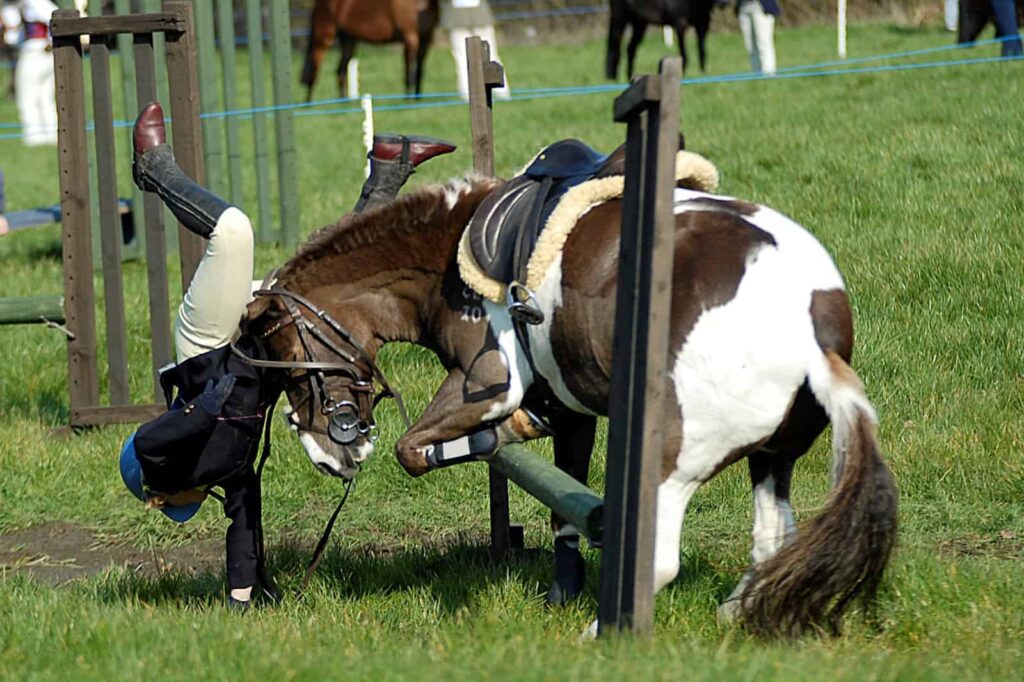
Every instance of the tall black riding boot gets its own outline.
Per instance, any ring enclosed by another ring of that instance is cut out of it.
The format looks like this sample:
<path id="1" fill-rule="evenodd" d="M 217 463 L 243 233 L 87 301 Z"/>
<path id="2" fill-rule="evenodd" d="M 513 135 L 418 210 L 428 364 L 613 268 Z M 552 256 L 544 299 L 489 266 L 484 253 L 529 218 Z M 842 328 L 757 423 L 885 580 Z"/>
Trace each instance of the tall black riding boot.
<path id="1" fill-rule="evenodd" d="M 370 176 L 364 183 L 360 197 L 352 212 L 359 212 L 369 207 L 382 204 L 394 199 L 419 164 L 436 156 L 449 153 L 455 150 L 455 146 L 445 141 L 427 137 L 396 135 L 375 135 L 373 149 L 369 155 L 371 171 Z"/>
<path id="2" fill-rule="evenodd" d="M 231 204 L 197 184 L 182 171 L 176 162 L 172 150 L 167 144 L 162 109 L 158 103 L 151 102 L 143 108 L 136 121 L 133 132 L 134 149 L 133 178 L 137 186 L 144 191 L 156 192 L 171 211 L 185 227 L 208 240 L 219 217 Z"/>

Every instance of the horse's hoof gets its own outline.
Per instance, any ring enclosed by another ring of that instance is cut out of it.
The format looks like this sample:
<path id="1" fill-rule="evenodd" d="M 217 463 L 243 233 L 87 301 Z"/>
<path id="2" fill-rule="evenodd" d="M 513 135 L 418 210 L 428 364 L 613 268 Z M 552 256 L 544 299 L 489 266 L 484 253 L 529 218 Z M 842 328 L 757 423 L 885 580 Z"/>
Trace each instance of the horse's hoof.
<path id="1" fill-rule="evenodd" d="M 737 599 L 728 599 L 717 608 L 717 618 L 719 623 L 723 625 L 730 625 L 736 623 L 740 618 L 742 609 L 741 604 L 741 600 Z"/>
<path id="2" fill-rule="evenodd" d="M 397 457 L 401 465 L 410 476 L 417 477 L 429 472 L 430 467 L 426 457 L 426 453 L 425 449 L 416 447 L 407 447 L 399 443 L 397 450 Z"/>
<path id="3" fill-rule="evenodd" d="M 582 589 L 577 585 L 563 585 L 558 580 L 554 580 L 549 588 L 545 601 L 548 606 L 563 606 L 578 598 L 582 593 Z"/>
<path id="4" fill-rule="evenodd" d="M 599 622 L 596 618 L 590 624 L 580 635 L 580 641 L 592 641 L 597 639 L 599 626 Z"/>

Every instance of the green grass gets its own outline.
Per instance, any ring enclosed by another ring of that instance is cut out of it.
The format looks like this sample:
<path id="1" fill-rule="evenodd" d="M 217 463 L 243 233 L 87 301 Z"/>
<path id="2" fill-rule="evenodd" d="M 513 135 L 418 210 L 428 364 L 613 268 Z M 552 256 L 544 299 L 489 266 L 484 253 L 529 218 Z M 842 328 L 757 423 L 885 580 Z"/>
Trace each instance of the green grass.
<path id="1" fill-rule="evenodd" d="M 855 613 L 843 638 L 786 645 L 760 643 L 715 623 L 714 607 L 731 588 L 749 553 L 751 503 L 746 471 L 735 466 L 698 493 L 687 516 L 682 575 L 658 597 L 654 639 L 580 644 L 576 636 L 595 613 L 598 554 L 590 553 L 589 594 L 573 608 L 548 611 L 541 602 L 549 575 L 547 512 L 519 491 L 512 491 L 512 517 L 526 524 L 528 546 L 542 549 L 503 565 L 486 563 L 486 474 L 483 465 L 468 465 L 410 480 L 389 453 L 402 428 L 392 405 L 380 408 L 383 436 L 339 522 L 335 543 L 304 600 L 238 619 L 221 607 L 222 575 L 216 571 L 147 577 L 129 567 L 55 588 L 6 572 L 0 574 L 0 678 L 185 678 L 574 679 L 1016 679 L 1024 661 L 1024 427 L 1022 423 L 1024 288 L 1022 284 L 1024 191 L 1021 64 L 997 64 L 890 73 L 684 87 L 682 123 L 690 148 L 708 156 L 722 170 L 723 192 L 773 205 L 809 227 L 832 253 L 851 289 L 857 332 L 855 363 L 881 416 L 881 438 L 901 491 L 901 542 L 881 596 L 877 631 Z M 3 327 L 0 341 L 0 533 L 63 520 L 89 529 L 106 543 L 158 550 L 221 537 L 225 523 L 212 503 L 185 527 L 144 511 L 123 490 L 114 462 L 128 426 L 94 430 L 64 441 L 51 434 L 67 417 L 66 353 L 58 333 L 37 327 Z M 317 474 L 278 422 L 264 501 L 272 565 L 286 589 L 296 590 L 314 538 L 340 493 L 339 483 Z M 303 235 L 334 219 L 355 201 L 363 165 L 358 114 L 296 118 Z M 497 169 L 508 175 L 544 143 L 572 135 L 611 150 L 625 134 L 611 119 L 612 93 L 496 104 Z M 603 47 L 592 42 L 563 46 L 508 46 L 501 49 L 513 89 L 600 83 Z M 61 291 L 59 230 L 49 227 L 0 239 L 0 297 Z M 463 173 L 470 167 L 468 115 L 464 107 L 377 112 L 377 128 L 444 136 L 463 145 L 461 153 L 430 162 L 413 180 L 413 185 Z M 58 197 L 55 155 L 0 140 L 11 208 L 51 203 Z M 399 346 L 386 353 L 382 364 L 418 414 L 443 376 L 429 352 Z M 134 396 L 150 396 L 144 264 L 126 264 Z M 851 28 L 851 57 L 947 44 L 947 33 L 871 24 Z M 779 67 L 832 60 L 835 39 L 829 27 L 778 30 Z M 827 488 L 827 438 L 797 466 L 793 502 L 804 519 L 820 505 Z M 364 80 L 383 92 L 399 91 L 399 53 L 360 47 Z M 747 58 L 737 35 L 713 34 L 709 40 L 712 75 L 744 70 Z M 451 56 L 436 49 L 427 65 L 427 91 L 452 90 Z M 641 51 L 639 70 L 652 71 L 663 49 L 653 35 Z M 282 262 L 288 253 L 268 246 L 257 254 L 259 272 Z M 0 100 L 0 122 L 17 120 L 12 103 Z M 992 56 L 997 48 L 982 47 L 955 57 Z M 603 486 L 603 466 L 598 461 L 590 484 Z M 324 77 L 316 97 L 335 96 Z M 254 186 L 251 162 L 246 164 L 246 188 Z"/>

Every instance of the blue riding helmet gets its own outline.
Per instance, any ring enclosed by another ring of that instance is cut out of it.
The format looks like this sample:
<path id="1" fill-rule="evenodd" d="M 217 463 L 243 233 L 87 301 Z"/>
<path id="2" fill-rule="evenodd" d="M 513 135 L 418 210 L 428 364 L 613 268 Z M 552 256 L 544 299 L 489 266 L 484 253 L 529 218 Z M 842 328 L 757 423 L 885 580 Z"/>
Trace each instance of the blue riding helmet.
<path id="1" fill-rule="evenodd" d="M 143 502 L 147 499 L 144 491 L 141 466 L 135 451 L 134 438 L 134 432 L 125 443 L 120 456 L 120 472 L 125 485 L 134 496 Z M 194 516 L 201 506 L 201 502 L 195 502 L 179 506 L 166 505 L 160 509 L 167 517 L 179 523 L 184 523 Z"/>

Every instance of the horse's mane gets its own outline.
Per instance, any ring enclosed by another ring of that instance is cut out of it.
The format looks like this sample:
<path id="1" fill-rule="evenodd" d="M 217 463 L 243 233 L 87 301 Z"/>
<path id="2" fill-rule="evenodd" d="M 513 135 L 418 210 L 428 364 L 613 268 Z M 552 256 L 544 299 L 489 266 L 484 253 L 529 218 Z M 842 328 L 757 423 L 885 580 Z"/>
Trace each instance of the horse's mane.
<path id="1" fill-rule="evenodd" d="M 494 182 L 485 178 L 472 176 L 440 184 L 427 185 L 380 206 L 358 213 L 347 213 L 336 222 L 318 229 L 298 249 L 296 253 L 278 272 L 279 282 L 297 275 L 314 262 L 348 253 L 377 244 L 388 244 L 390 253 L 398 252 L 411 235 L 422 237 L 429 235 L 442 236 L 439 231 L 452 229 L 454 223 L 465 223 L 485 193 L 494 187 Z"/>

